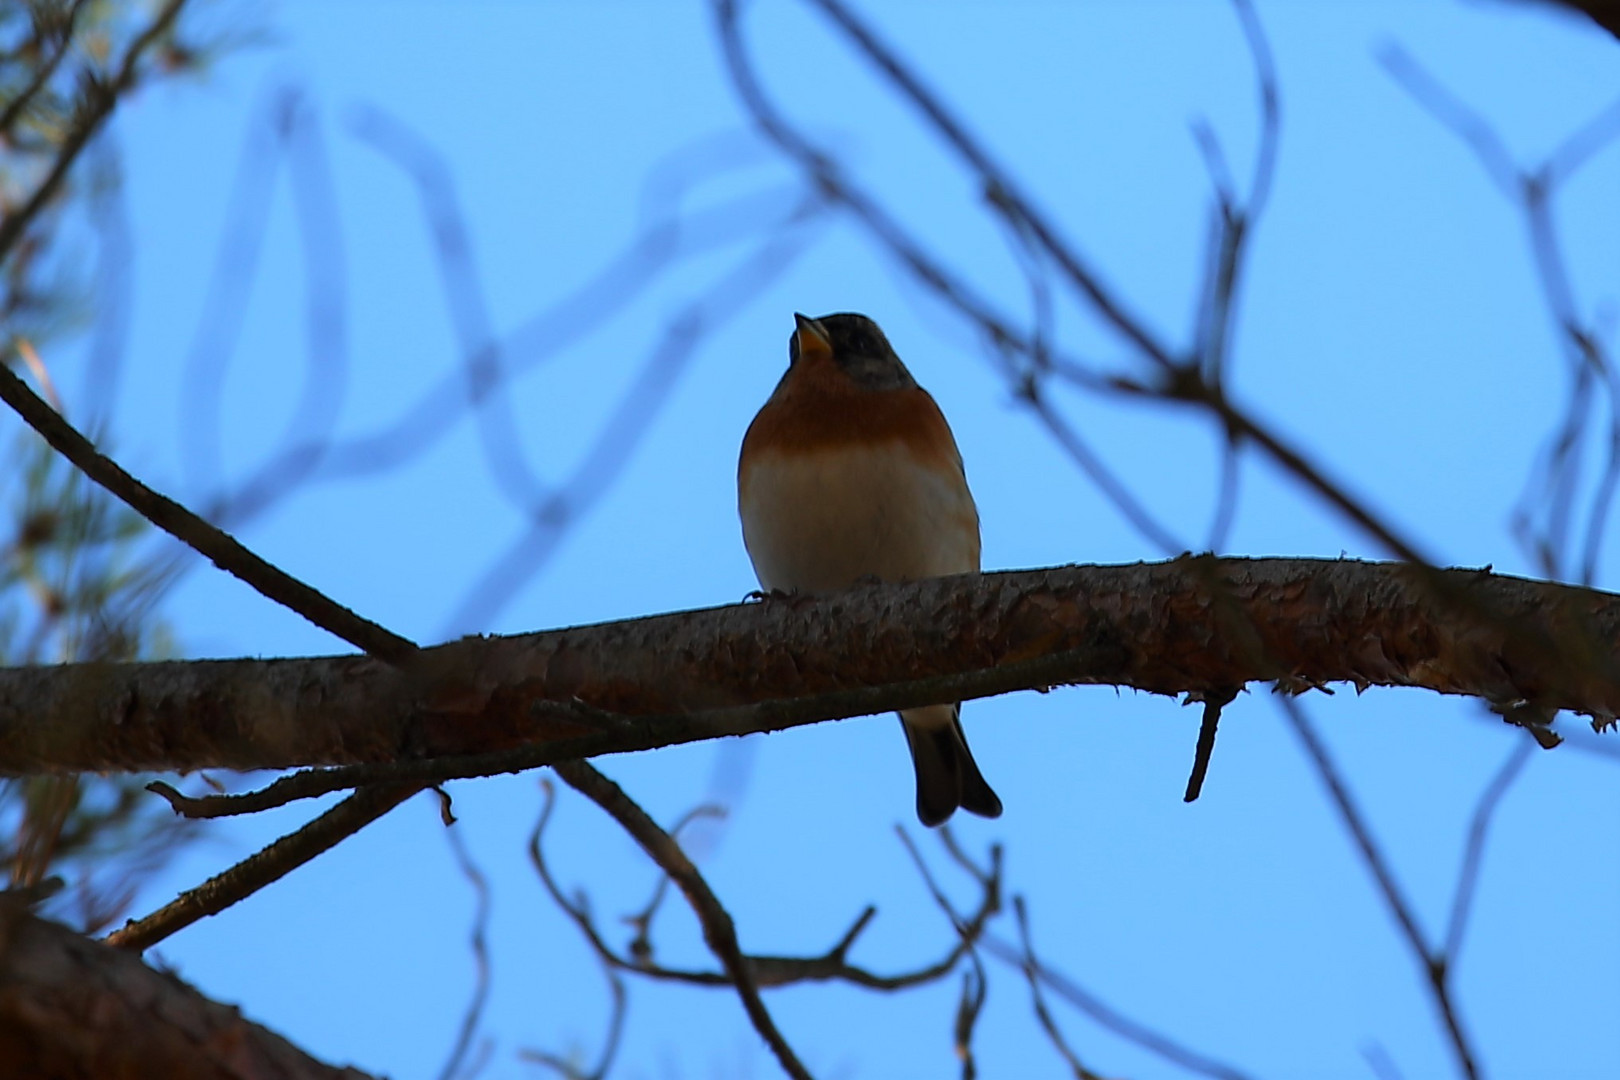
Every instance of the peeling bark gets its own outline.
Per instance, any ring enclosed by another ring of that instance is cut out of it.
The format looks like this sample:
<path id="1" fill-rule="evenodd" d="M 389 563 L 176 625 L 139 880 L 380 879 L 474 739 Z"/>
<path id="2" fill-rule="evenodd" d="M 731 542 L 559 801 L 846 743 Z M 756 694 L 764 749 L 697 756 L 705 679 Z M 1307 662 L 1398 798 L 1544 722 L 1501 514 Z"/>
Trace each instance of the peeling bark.
<path id="1" fill-rule="evenodd" d="M 0 902 L 0 1075 L 55 1080 L 162 1077 L 168 1080 L 252 1078 L 256 1080 L 364 1080 L 366 1074 L 323 1064 L 311 1058 L 279 1036 L 243 1018 L 235 1008 L 212 1002 L 172 975 L 152 969 L 133 954 L 94 942 L 61 926 L 37 918 L 16 903 Z"/>
<path id="2" fill-rule="evenodd" d="M 1264 679 L 1295 689 L 1332 683 L 1414 687 L 1611 718 L 1620 711 L 1620 596 L 1472 570 L 1427 571 L 1402 564 L 1336 560 L 1183 558 L 1163 563 L 1018 571 L 857 588 L 837 595 L 788 598 L 508 637 L 467 638 L 428 650 L 406 671 L 365 656 L 58 666 L 0 670 L 0 773 L 254 769 L 383 762 L 476 753 L 555 741 L 572 756 L 633 750 L 703 738 L 1062 684 L 1112 684 L 1160 694 L 1209 691 Z"/>

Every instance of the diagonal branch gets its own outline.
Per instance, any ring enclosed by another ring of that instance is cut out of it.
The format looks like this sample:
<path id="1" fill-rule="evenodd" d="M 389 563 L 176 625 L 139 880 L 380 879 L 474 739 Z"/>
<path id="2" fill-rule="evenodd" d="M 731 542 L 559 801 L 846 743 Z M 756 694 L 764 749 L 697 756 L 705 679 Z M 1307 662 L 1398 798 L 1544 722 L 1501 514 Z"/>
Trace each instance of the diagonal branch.
<path id="1" fill-rule="evenodd" d="M 1423 968 L 1428 987 L 1445 1026 L 1461 1074 L 1469 1080 L 1479 1080 L 1478 1055 L 1468 1038 L 1450 985 L 1446 956 L 1434 950 L 1417 920 L 1411 900 L 1406 896 L 1331 756 L 1295 699 L 1285 695 L 1278 698 L 1284 713 L 1308 753 L 1331 798 L 1410 949 Z"/>
<path id="2" fill-rule="evenodd" d="M 287 607 L 336 636 L 377 657 L 398 665 L 406 662 L 417 652 L 414 644 L 341 605 L 259 557 L 228 535 L 176 502 L 150 489 L 96 450 L 93 444 L 8 368 L 0 364 L 0 399 L 10 406 L 54 448 L 90 478 L 160 528 L 179 539 L 272 600 Z"/>
<path id="3" fill-rule="evenodd" d="M 140 920 L 130 920 L 124 927 L 107 936 L 107 944 L 140 952 L 203 918 L 215 915 L 305 864 L 379 818 L 421 789 L 408 786 L 373 786 L 357 792 L 303 826 Z"/>
<path id="4" fill-rule="evenodd" d="M 160 1076 L 170 1080 L 207 1077 L 272 1077 L 288 1080 L 365 1080 L 365 1073 L 316 1061 L 280 1036 L 242 1017 L 240 1009 L 208 1000 L 171 973 L 152 969 L 137 957 L 93 941 L 30 914 L 16 903 L 0 904 L 0 1074 L 17 1077 L 105 1077 Z"/>

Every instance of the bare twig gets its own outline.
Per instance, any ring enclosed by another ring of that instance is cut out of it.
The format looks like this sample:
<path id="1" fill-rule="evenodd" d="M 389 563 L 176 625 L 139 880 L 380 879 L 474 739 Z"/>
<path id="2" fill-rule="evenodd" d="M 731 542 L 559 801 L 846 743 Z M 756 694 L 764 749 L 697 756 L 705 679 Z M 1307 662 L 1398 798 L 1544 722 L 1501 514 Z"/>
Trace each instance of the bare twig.
<path id="1" fill-rule="evenodd" d="M 1195 750 L 1195 759 L 1184 795 L 1184 801 L 1190 803 L 1198 798 L 1205 780 L 1215 744 L 1218 724 L 1224 707 L 1237 697 L 1239 689 L 1229 687 L 1209 690 L 1202 695 L 1203 709 L 1199 734 Z"/>
<path id="2" fill-rule="evenodd" d="M 523 457 L 523 443 L 511 397 L 489 392 L 509 379 L 506 362 L 477 270 L 471 232 L 462 215 L 449 165 L 431 145 L 401 122 L 373 108 L 363 108 L 354 116 L 351 127 L 357 136 L 394 162 L 415 184 L 435 250 L 448 311 L 461 353 L 468 400 L 477 402 L 476 417 L 489 473 L 508 500 L 528 514 L 537 514 L 549 498 L 548 486 Z"/>
<path id="3" fill-rule="evenodd" d="M 1452 995 L 1448 977 L 1447 955 L 1433 951 L 1417 922 L 1415 913 L 1325 746 L 1315 732 L 1295 696 L 1278 693 L 1275 698 L 1304 747 L 1379 890 L 1401 930 L 1408 947 L 1422 966 L 1432 999 L 1440 1013 L 1460 1072 L 1470 1080 L 1480 1077 L 1477 1056 L 1465 1032 Z"/>
<path id="4" fill-rule="evenodd" d="M 278 447 L 239 489 L 262 494 L 267 488 L 287 492 L 318 469 L 342 409 L 349 368 L 346 267 L 335 185 L 312 101 L 297 87 L 278 86 L 265 96 L 260 118 L 249 125 L 201 319 L 187 359 L 181 390 L 182 412 L 188 421 L 181 429 L 182 458 L 198 489 L 220 489 L 222 395 L 229 363 L 242 326 L 269 219 L 278 166 L 285 162 L 304 264 L 305 342 L 302 387 Z M 209 508 L 216 521 L 230 518 L 222 506 Z"/>
<path id="5" fill-rule="evenodd" d="M 1160 523 L 1051 403 L 1034 380 L 1027 380 L 1019 387 L 1018 394 L 1028 405 L 1058 444 L 1113 504 L 1132 526 L 1166 555 L 1174 555 L 1189 549 L 1167 526 Z"/>
<path id="6" fill-rule="evenodd" d="M 1040 966 L 1034 953 L 1029 926 L 1027 908 L 1023 896 L 1014 896 L 1013 903 L 1019 934 L 1019 943 L 1024 956 L 1022 968 L 1030 989 L 1032 1008 L 1044 1032 L 1077 1080 L 1105 1080 L 1101 1076 L 1088 1069 L 1070 1046 L 1047 1006 L 1042 981 L 1039 977 Z"/>
<path id="7" fill-rule="evenodd" d="M 770 1047 L 784 1071 L 797 1080 L 809 1080 L 810 1075 L 775 1024 L 761 997 L 750 965 L 741 950 L 732 918 L 710 889 L 705 879 L 676 843 L 621 788 L 584 761 L 559 762 L 553 768 L 564 781 L 597 804 L 620 824 L 664 872 L 676 882 L 702 926 L 705 941 L 725 970 L 754 1027 Z"/>
<path id="8" fill-rule="evenodd" d="M 655 952 L 652 937 L 652 923 L 661 906 L 672 880 L 668 875 L 659 875 L 647 905 L 639 911 L 624 917 L 623 921 L 634 929 L 634 935 L 628 946 L 629 955 L 649 964 Z M 680 839 L 683 833 L 695 821 L 724 819 L 725 809 L 711 805 L 700 805 L 686 812 L 668 831 L 672 839 L 681 844 L 684 850 L 690 847 Z"/>
<path id="9" fill-rule="evenodd" d="M 380 785 L 362 789 L 299 829 L 277 841 L 144 918 L 131 921 L 105 938 L 109 944 L 141 952 L 202 918 L 215 915 L 303 865 L 382 816 L 422 788 L 412 785 Z"/>
<path id="10" fill-rule="evenodd" d="M 1045 989 L 1075 1007 L 1100 1026 L 1127 1041 L 1187 1071 L 1216 1080 L 1251 1080 L 1250 1075 L 1232 1066 L 1187 1047 L 1159 1031 L 1122 1013 L 1082 986 L 1071 977 L 1037 960 L 1034 960 L 1034 976 Z M 985 935 L 983 949 L 999 961 L 1024 972 L 1029 958 L 1019 946 L 992 935 Z"/>
<path id="11" fill-rule="evenodd" d="M 963 973 L 962 987 L 953 1024 L 953 1040 L 955 1053 L 962 1064 L 961 1080 L 974 1080 L 977 1076 L 977 1060 L 973 1051 L 972 1039 L 986 1000 L 988 987 L 982 963 L 971 950 L 968 955 L 970 964 Z"/>
<path id="12" fill-rule="evenodd" d="M 600 1056 L 594 1068 L 582 1069 L 567 1057 L 540 1050 L 525 1048 L 519 1051 L 518 1058 L 550 1068 L 567 1080 L 605 1080 L 622 1041 L 627 1013 L 627 993 L 624 981 L 617 968 L 598 952 L 598 960 L 608 981 L 612 1004 L 608 1026 Z"/>
<path id="13" fill-rule="evenodd" d="M 476 901 L 470 945 L 475 965 L 475 985 L 461 1024 L 456 1042 L 439 1075 L 439 1080 L 458 1080 L 490 993 L 491 967 L 488 940 L 491 906 L 490 888 L 485 876 L 472 859 L 461 834 L 451 823 L 445 830 L 445 835 L 459 869 L 473 889 Z"/>
<path id="14" fill-rule="evenodd" d="M 148 520 L 197 551 L 274 602 L 279 603 L 367 653 L 397 665 L 405 664 L 418 651 L 413 643 L 360 616 L 254 554 L 236 540 L 176 502 L 148 488 L 94 448 L 88 440 L 36 394 L 10 369 L 0 364 L 0 399 L 7 403 L 54 448 L 88 476 Z"/>
<path id="15" fill-rule="evenodd" d="M 1141 319 L 1128 312 L 1123 303 L 1069 242 L 1060 238 L 1057 229 L 1020 191 L 1011 174 L 1002 168 L 943 104 L 862 19 L 839 0 L 807 0 L 822 11 L 929 120 L 946 142 L 983 177 L 992 206 L 1022 222 L 1050 257 L 1114 330 L 1165 369 L 1175 366 L 1172 350 L 1154 337 Z M 732 7 L 733 0 L 720 0 L 723 9 Z"/>
<path id="16" fill-rule="evenodd" d="M 1553 209 L 1553 196 L 1593 155 L 1620 135 L 1620 102 L 1614 102 L 1570 135 L 1537 167 L 1518 166 L 1502 137 L 1486 118 L 1454 95 L 1399 46 L 1388 45 L 1381 55 L 1386 68 L 1416 102 L 1469 146 L 1496 185 L 1522 213 L 1545 303 L 1568 359 L 1571 376 L 1564 413 L 1544 447 L 1515 507 L 1512 520 L 1520 541 L 1548 576 L 1565 576 L 1570 536 L 1576 529 L 1582 465 L 1591 456 L 1587 438 L 1600 397 L 1608 403 L 1607 440 L 1597 443 L 1603 462 L 1588 499 L 1584 542 L 1580 548 L 1579 581 L 1593 583 L 1612 506 L 1620 483 L 1620 374 L 1593 324 L 1581 315 Z"/>
<path id="17" fill-rule="evenodd" d="M 1481 867 L 1490 823 L 1503 798 L 1536 750 L 1531 740 L 1520 740 L 1483 792 L 1472 816 L 1442 952 L 1448 970 L 1455 970 L 1463 942 Z"/>
<path id="18" fill-rule="evenodd" d="M 835 944 L 819 956 L 798 957 L 754 955 L 747 958 L 757 985 L 763 988 L 785 986 L 808 982 L 845 982 L 871 990 L 892 992 L 936 981 L 952 971 L 1000 908 L 999 855 L 989 870 L 980 869 L 964 858 L 960 863 L 981 887 L 980 901 L 972 914 L 965 917 L 942 905 L 957 932 L 951 948 L 938 960 L 919 968 L 888 976 L 849 963 L 848 955 L 878 913 L 874 907 L 865 908 Z M 555 804 L 550 785 L 542 781 L 545 803 L 530 838 L 529 855 L 544 888 L 563 912 L 574 921 L 589 944 L 609 967 L 657 980 L 712 987 L 731 986 L 726 972 L 675 969 L 652 962 L 653 949 L 640 928 L 624 953 L 607 943 L 583 897 L 566 897 L 543 854 L 541 842 Z"/>

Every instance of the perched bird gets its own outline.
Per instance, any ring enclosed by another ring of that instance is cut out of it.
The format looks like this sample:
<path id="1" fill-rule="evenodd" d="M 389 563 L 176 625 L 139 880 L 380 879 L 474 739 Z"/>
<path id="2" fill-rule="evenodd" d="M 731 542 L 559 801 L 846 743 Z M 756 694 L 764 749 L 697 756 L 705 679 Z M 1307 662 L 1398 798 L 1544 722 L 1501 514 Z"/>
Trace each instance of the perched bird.
<path id="1" fill-rule="evenodd" d="M 789 345 L 789 368 L 743 437 L 739 466 L 739 508 L 745 545 L 762 588 L 773 591 L 819 592 L 847 588 L 868 577 L 893 582 L 979 571 L 980 525 L 955 439 L 935 401 L 915 381 L 874 321 L 860 314 L 840 313 L 813 319 L 800 315 Z M 984 780 L 964 739 L 957 703 L 904 710 L 900 714 L 916 773 L 916 813 L 925 826 L 941 825 L 958 807 L 992 819 L 1002 813 L 1002 803 Z"/>

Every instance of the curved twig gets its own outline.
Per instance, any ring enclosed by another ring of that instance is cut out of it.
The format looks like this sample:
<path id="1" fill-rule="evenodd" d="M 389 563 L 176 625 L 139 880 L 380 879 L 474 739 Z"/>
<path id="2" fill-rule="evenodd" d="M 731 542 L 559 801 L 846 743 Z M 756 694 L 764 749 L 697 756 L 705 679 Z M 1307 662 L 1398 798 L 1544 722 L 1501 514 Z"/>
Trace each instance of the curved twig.
<path id="1" fill-rule="evenodd" d="M 706 881 L 677 844 L 620 787 L 584 761 L 559 762 L 552 767 L 565 782 L 598 805 L 620 824 L 665 873 L 675 881 L 701 924 L 705 941 L 725 970 L 754 1027 L 770 1047 L 785 1072 L 796 1080 L 808 1080 L 811 1076 L 787 1042 L 765 1006 L 748 959 L 742 953 L 731 916 L 711 890 Z"/>

